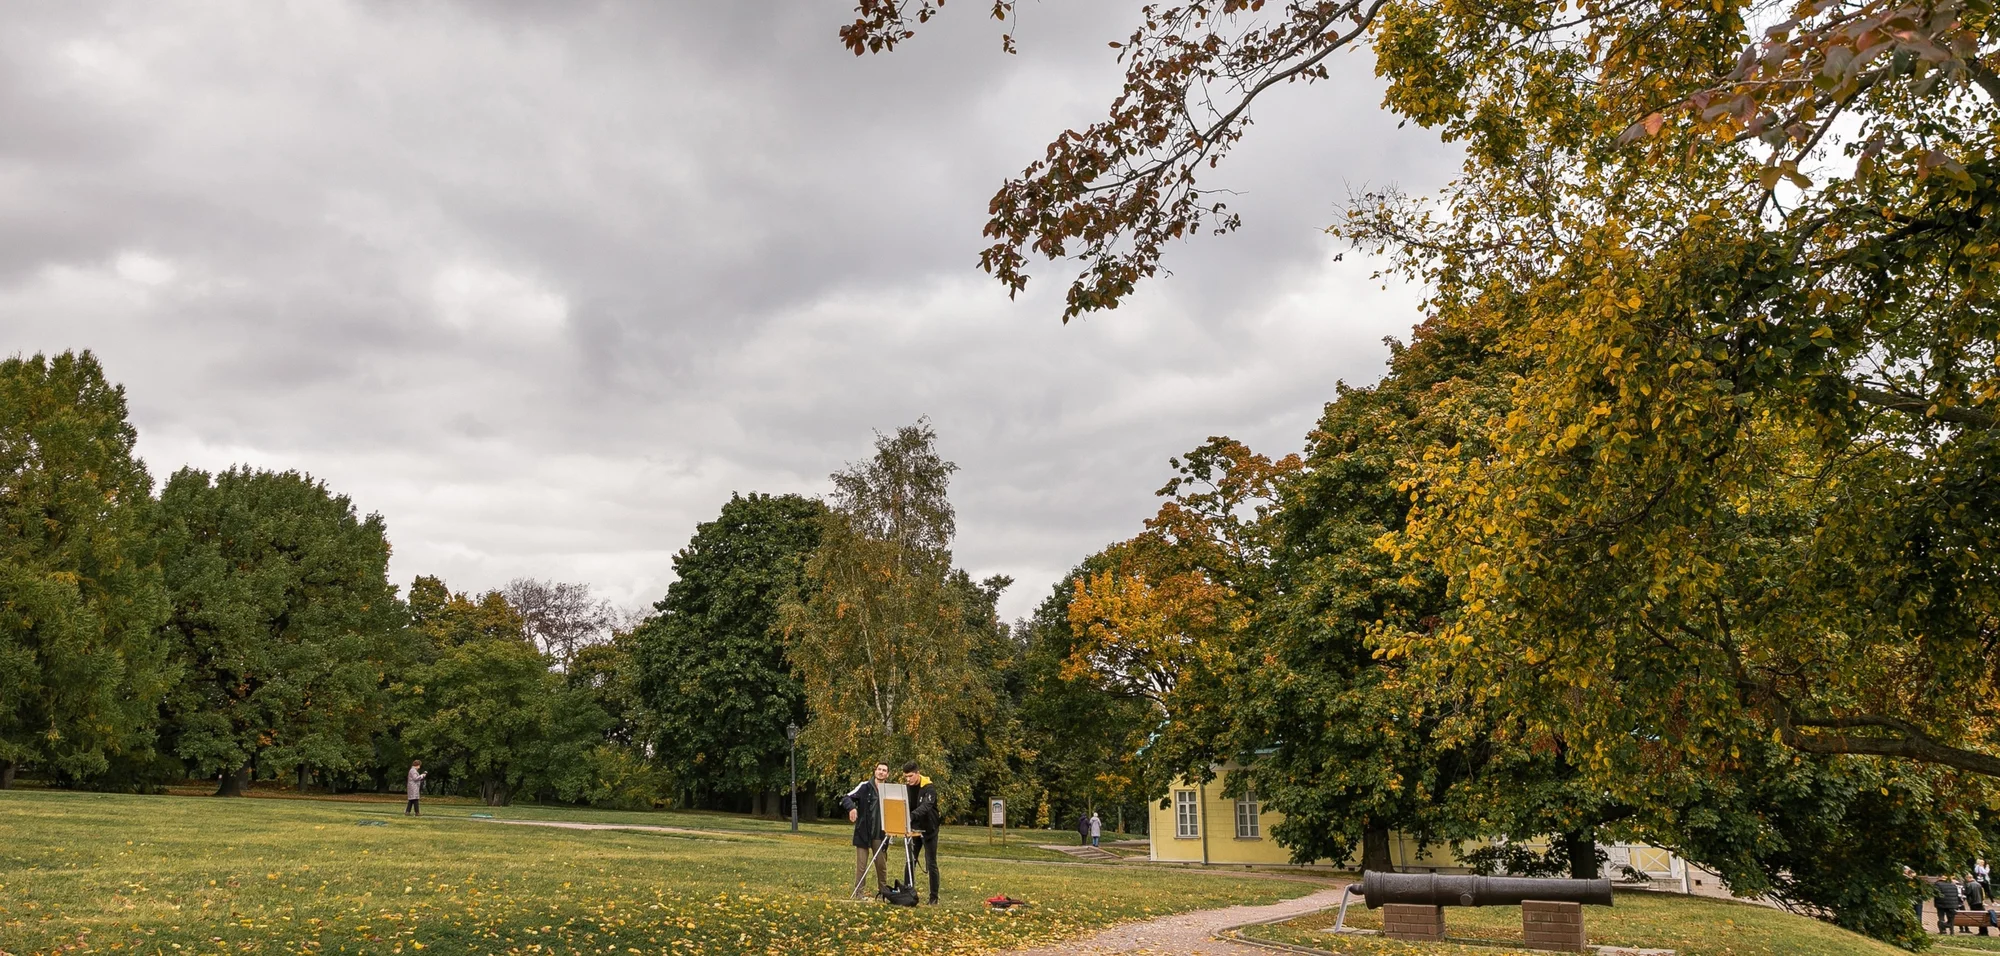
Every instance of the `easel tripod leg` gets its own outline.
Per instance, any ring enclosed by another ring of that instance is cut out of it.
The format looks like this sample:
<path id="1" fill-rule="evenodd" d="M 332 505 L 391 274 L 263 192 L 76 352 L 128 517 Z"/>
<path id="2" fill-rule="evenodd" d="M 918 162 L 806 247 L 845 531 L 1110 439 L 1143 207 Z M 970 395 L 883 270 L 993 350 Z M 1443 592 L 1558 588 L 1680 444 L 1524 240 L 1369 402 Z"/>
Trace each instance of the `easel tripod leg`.
<path id="1" fill-rule="evenodd" d="M 889 838 L 883 837 L 877 841 L 874 849 L 870 856 L 867 864 L 863 868 L 852 890 L 850 895 L 858 897 L 870 870 L 875 869 L 878 861 L 889 842 Z"/>

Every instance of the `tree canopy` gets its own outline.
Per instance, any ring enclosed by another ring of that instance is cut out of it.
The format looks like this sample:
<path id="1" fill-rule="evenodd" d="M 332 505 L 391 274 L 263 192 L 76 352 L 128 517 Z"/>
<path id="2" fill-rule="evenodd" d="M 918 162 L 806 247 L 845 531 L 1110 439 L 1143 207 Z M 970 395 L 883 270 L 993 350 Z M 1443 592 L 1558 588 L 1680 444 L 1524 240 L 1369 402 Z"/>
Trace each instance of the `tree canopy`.
<path id="1" fill-rule="evenodd" d="M 1326 57 L 1351 45 L 1372 51 L 1388 109 L 1464 148 L 1462 174 L 1434 197 L 1382 190 L 1355 196 L 1330 230 L 1426 290 L 1426 326 L 1481 339 L 1507 370 L 1490 402 L 1460 405 L 1450 432 L 1391 452 L 1404 514 L 1352 507 L 1319 533 L 1378 531 L 1384 555 L 1315 567 L 1286 600 L 1378 594 L 1396 605 L 1359 609 L 1367 646 L 1417 692 L 1410 707 L 1469 707 L 1512 741 L 1550 747 L 1648 834 L 1710 860 L 1748 891 L 1766 887 L 1881 936 L 1907 935 L 1887 858 L 1914 864 L 1963 851 L 1969 817 L 2000 774 L 1999 584 L 1991 570 L 2000 512 L 2000 377 L 1995 148 L 2000 131 L 2000 27 L 1990 3 L 1934 0 L 1452 4 L 1431 0 L 1225 1 L 1143 8 L 1133 33 L 1114 42 L 1126 79 L 1101 122 L 1064 133 L 992 198 L 981 266 L 1018 293 L 1034 256 L 1078 261 L 1063 318 L 1116 306 L 1158 268 L 1173 239 L 1239 227 L 1217 176 L 1262 94 L 1280 83 L 1327 81 Z M 895 49 L 943 5 L 862 1 L 841 39 L 857 54 Z M 1320 472 L 1359 475 L 1370 453 L 1357 444 Z M 1868 864 L 1853 850 L 1885 825 L 1902 827 Z M 1271 672 L 1304 681 L 1324 647 Z M 1294 700 L 1320 705 L 1355 685 L 1344 680 Z M 1245 641 L 1286 639 L 1251 618 Z M 1361 590 L 1371 567 L 1409 569 Z M 1415 614 L 1427 592 L 1446 614 Z M 1294 634 L 1327 634 L 1325 615 Z"/>
<path id="2" fill-rule="evenodd" d="M 592 791 L 593 752 L 613 720 L 596 702 L 591 686 L 573 684 L 551 670 L 551 661 L 529 637 L 522 615 L 496 590 L 476 599 L 451 591 L 437 578 L 420 578 L 411 588 L 417 630 L 433 637 L 422 662 L 406 670 L 394 689 L 404 745 L 430 768 L 475 786 L 487 805 L 506 806 L 519 791 L 577 800 Z"/>
<path id="3" fill-rule="evenodd" d="M 834 474 L 831 507 L 821 521 L 819 544 L 805 567 L 806 587 L 782 612 L 788 659 L 803 684 L 810 715 L 801 744 L 820 776 L 835 781 L 882 760 L 919 759 L 933 776 L 947 782 L 946 752 L 979 682 L 970 665 L 974 633 L 967 625 L 963 591 L 952 586 L 951 542 L 956 526 L 946 489 L 956 466 L 937 454 L 935 433 L 926 420 L 877 437 L 874 456 Z M 962 788 L 948 781 L 945 789 L 962 799 Z"/>
<path id="4" fill-rule="evenodd" d="M 123 388 L 109 384 L 93 354 L 85 352 L 0 361 L 0 787 L 8 786 L 21 763 L 40 764 L 71 781 L 105 774 L 115 761 L 146 762 L 155 745 L 156 711 L 176 675 L 173 661 L 151 633 L 167 615 L 167 598 L 152 530 L 151 478 L 133 451 L 137 433 L 128 422 Z"/>
<path id="5" fill-rule="evenodd" d="M 1148 8 L 1118 50 L 1126 80 L 1103 121 L 1056 137 L 1045 154 L 995 193 L 981 265 L 1018 292 L 1031 255 L 1079 260 L 1064 318 L 1116 305 L 1157 268 L 1171 239 L 1238 226 L 1210 177 L 1247 130 L 1254 100 L 1278 83 L 1324 81 L 1330 53 L 1363 43 L 1373 52 L 1389 109 L 1465 147 L 1463 174 L 1437 197 L 1363 194 L 1333 229 L 1425 286 L 1436 321 L 1490 330 L 1496 349 L 1522 364 L 1507 411 L 1483 423 L 1485 443 L 1436 453 L 1400 548 L 1443 569 L 1467 614 L 1400 647 L 1485 690 L 1549 705 L 1548 726 L 1571 736 L 1587 759 L 1709 760 L 1765 735 L 1800 753 L 1885 756 L 1989 776 L 2000 772 L 1991 725 L 1961 717 L 1995 709 L 1993 640 L 2000 613 L 1988 560 L 1996 540 L 1995 401 L 1999 394 L 1994 155 L 1999 31 L 1990 4 L 1951 0 L 1784 3 L 1756 0 L 1461 6 L 1429 0 L 1230 1 Z M 942 5 L 863 2 L 841 37 L 857 53 L 894 49 Z"/>
<path id="6" fill-rule="evenodd" d="M 356 770 L 372 757 L 371 735 L 385 727 L 387 678 L 407 656 L 401 642 L 406 612 L 387 579 L 389 547 L 381 516 L 358 517 L 350 501 L 303 474 L 234 468 L 213 476 L 191 468 L 175 473 L 162 493 L 166 579 L 174 604 L 167 626 L 186 676 L 172 699 L 176 752 L 202 776 L 221 774 L 223 792 L 238 794 L 254 766 L 275 773 L 307 769 L 337 772 Z"/>
<path id="7" fill-rule="evenodd" d="M 799 495 L 732 495 L 715 518 L 698 526 L 691 541 L 674 556 L 675 581 L 632 637 L 637 692 L 650 718 L 648 734 L 662 763 L 683 769 L 682 789 L 702 799 L 785 789 L 790 748 L 784 728 L 807 721 L 803 688 L 787 659 L 778 613 L 785 601 L 794 599 L 805 578 L 805 564 L 819 543 L 825 506 Z"/>
<path id="8" fill-rule="evenodd" d="M 500 593 L 521 616 L 525 632 L 538 647 L 565 668 L 584 649 L 609 639 L 619 617 L 611 604 L 595 595 L 587 583 L 561 582 L 516 577 Z"/>

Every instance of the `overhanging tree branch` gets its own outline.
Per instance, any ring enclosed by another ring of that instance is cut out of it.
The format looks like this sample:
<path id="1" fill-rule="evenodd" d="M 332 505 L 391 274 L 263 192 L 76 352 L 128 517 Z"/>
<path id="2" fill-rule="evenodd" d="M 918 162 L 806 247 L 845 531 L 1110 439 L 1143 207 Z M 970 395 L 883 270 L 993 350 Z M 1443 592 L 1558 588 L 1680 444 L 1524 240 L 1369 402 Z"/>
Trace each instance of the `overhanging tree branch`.
<path id="1" fill-rule="evenodd" d="M 1785 701 L 1775 700 L 1773 709 L 1782 741 L 1791 748 L 1812 754 L 1890 757 L 1950 767 L 1988 777 L 2000 777 L 2000 757 L 1978 751 L 1942 744 L 1910 722 L 1884 715 L 1870 714 L 1842 716 L 1806 717 L 1794 715 Z M 1869 729 L 1888 731 L 1884 734 L 1859 734 L 1840 732 Z"/>
<path id="2" fill-rule="evenodd" d="M 1850 390 L 1857 399 L 1867 404 L 1950 423 L 1983 428 L 1993 428 L 1997 419 L 1992 411 L 1973 407 L 1946 405 L 1922 396 L 1916 396 L 1856 383 L 1850 385 Z"/>

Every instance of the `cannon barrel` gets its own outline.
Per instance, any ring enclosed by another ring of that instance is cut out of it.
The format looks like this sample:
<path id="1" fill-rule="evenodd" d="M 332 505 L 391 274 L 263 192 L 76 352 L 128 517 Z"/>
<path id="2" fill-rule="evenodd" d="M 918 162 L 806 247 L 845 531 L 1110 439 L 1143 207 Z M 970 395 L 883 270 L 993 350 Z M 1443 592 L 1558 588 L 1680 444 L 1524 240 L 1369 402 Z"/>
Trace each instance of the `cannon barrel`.
<path id="1" fill-rule="evenodd" d="M 1448 906 L 1479 906 L 1516 905 L 1525 901 L 1570 902 L 1589 905 L 1612 906 L 1612 883 L 1607 879 L 1588 880 L 1412 874 L 1371 871 L 1364 874 L 1361 891 L 1370 910 L 1386 904 L 1406 904 Z"/>

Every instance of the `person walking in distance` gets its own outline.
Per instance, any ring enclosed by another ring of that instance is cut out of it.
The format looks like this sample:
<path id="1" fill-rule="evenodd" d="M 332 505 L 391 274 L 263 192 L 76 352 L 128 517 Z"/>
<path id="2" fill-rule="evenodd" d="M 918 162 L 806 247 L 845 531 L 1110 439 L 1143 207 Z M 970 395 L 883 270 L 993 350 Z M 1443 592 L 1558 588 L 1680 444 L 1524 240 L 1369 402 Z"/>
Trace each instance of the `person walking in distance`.
<path id="1" fill-rule="evenodd" d="M 1092 812 L 1088 820 L 1088 824 L 1090 836 L 1090 846 L 1097 847 L 1101 846 L 1102 822 L 1097 812 Z"/>
<path id="2" fill-rule="evenodd" d="M 880 815 L 880 785 L 888 780 L 891 768 L 885 763 L 877 763 L 874 768 L 872 777 L 861 782 L 840 799 L 840 805 L 848 811 L 848 818 L 854 826 L 852 841 L 856 854 L 856 862 L 852 896 L 862 898 L 861 890 L 871 856 L 874 861 L 878 892 L 886 886 L 886 859 L 877 852 L 884 839 Z"/>
<path id="3" fill-rule="evenodd" d="M 1088 844 L 1089 826 L 1089 818 L 1088 811 L 1080 813 L 1075 824 L 1075 828 L 1079 835 L 1079 847 Z"/>
<path id="4" fill-rule="evenodd" d="M 921 855 L 929 877 L 929 890 L 928 903 L 933 906 L 938 903 L 940 880 L 937 858 L 937 844 L 941 822 L 937 805 L 935 791 L 930 778 L 919 773 L 919 764 L 913 760 L 903 765 L 904 780 L 909 790 L 910 823 L 912 830 L 917 832 L 917 852 Z M 905 874 L 909 883 L 915 885 L 914 858 Z"/>
<path id="5" fill-rule="evenodd" d="M 412 762 L 406 781 L 406 815 L 420 815 L 420 803 L 423 782 L 427 777 L 427 773 L 422 771 L 422 763 L 419 759 Z"/>

